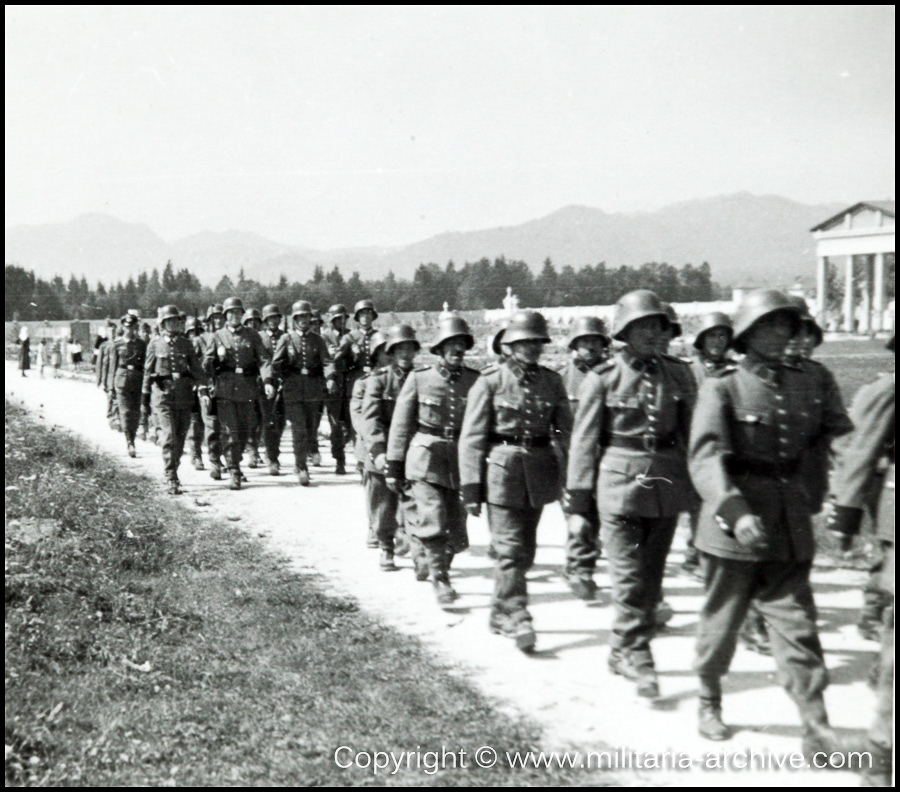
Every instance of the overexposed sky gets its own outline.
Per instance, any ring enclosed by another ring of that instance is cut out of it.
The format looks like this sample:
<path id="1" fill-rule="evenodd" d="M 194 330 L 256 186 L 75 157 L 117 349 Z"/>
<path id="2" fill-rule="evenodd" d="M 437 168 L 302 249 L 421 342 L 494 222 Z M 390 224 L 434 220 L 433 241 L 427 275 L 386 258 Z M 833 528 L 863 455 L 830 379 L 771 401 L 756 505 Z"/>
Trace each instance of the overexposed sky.
<path id="1" fill-rule="evenodd" d="M 6 225 L 65 221 L 91 211 L 147 224 L 168 240 L 205 230 L 241 229 L 283 242 L 321 248 L 408 243 L 438 233 L 521 223 L 570 204 L 585 204 L 612 212 L 650 209 L 677 201 L 745 190 L 813 203 L 894 197 L 894 10 L 893 6 L 611 7 L 47 7 L 6 6 Z"/>

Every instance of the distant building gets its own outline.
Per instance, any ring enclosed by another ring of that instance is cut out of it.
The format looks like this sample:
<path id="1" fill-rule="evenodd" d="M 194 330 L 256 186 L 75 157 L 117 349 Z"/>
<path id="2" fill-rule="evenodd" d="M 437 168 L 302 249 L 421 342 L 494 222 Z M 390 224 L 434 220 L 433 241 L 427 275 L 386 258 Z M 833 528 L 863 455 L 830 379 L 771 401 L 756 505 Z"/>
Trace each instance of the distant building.
<path id="1" fill-rule="evenodd" d="M 826 287 L 826 274 L 829 260 L 839 258 L 845 259 L 845 284 L 842 329 L 847 332 L 869 333 L 888 329 L 893 326 L 893 318 L 885 316 L 885 256 L 895 254 L 895 201 L 867 201 L 855 204 L 812 228 L 817 248 L 817 298 L 816 313 L 820 323 L 825 327 L 827 302 Z M 859 314 L 854 303 L 854 276 L 860 267 L 862 272 L 862 296 Z"/>

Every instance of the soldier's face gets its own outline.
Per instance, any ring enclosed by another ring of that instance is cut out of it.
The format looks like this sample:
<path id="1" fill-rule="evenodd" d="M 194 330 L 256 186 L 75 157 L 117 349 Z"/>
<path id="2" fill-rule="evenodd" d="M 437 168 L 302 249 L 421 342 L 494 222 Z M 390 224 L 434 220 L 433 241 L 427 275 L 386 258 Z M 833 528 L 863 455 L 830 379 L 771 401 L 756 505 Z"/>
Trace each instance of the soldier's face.
<path id="1" fill-rule="evenodd" d="M 276 331 L 279 326 L 281 321 L 281 317 L 277 316 L 271 316 L 267 318 L 265 323 L 270 331 Z"/>
<path id="2" fill-rule="evenodd" d="M 151 332 L 149 328 L 142 328 L 140 334 L 144 341 L 148 341 L 151 337 Z"/>
<path id="3" fill-rule="evenodd" d="M 342 315 L 337 315 L 332 318 L 331 322 L 334 329 L 341 333 L 343 333 L 346 327 L 347 316 Z"/>
<path id="4" fill-rule="evenodd" d="M 243 314 L 243 309 L 232 309 L 226 312 L 227 322 L 229 325 L 234 326 L 240 325 L 242 320 Z"/>
<path id="5" fill-rule="evenodd" d="M 163 329 L 170 334 L 175 334 L 183 332 L 183 323 L 181 319 L 172 317 L 163 321 Z"/>
<path id="6" fill-rule="evenodd" d="M 781 358 L 796 329 L 795 324 L 790 315 L 783 311 L 778 311 L 764 317 L 756 322 L 747 333 L 746 345 L 747 349 L 765 358 Z"/>
<path id="7" fill-rule="evenodd" d="M 137 329 L 136 325 L 125 325 L 123 333 L 124 337 L 128 340 L 132 340 L 136 337 L 137 333 Z"/>
<path id="8" fill-rule="evenodd" d="M 220 329 L 224 326 L 225 322 L 225 317 L 221 314 L 214 314 L 211 320 L 214 330 Z"/>
<path id="9" fill-rule="evenodd" d="M 443 362 L 449 369 L 457 369 L 462 367 L 466 351 L 466 343 L 461 339 L 449 339 L 442 344 L 440 350 L 440 355 Z"/>
<path id="10" fill-rule="evenodd" d="M 368 328 L 374 322 L 374 311 L 367 308 L 358 312 L 356 319 L 359 324 L 364 328 Z"/>
<path id="11" fill-rule="evenodd" d="M 509 346 L 512 348 L 512 357 L 519 363 L 525 365 L 533 365 L 537 364 L 542 354 L 544 345 L 542 341 L 530 339 L 512 342 Z"/>
<path id="12" fill-rule="evenodd" d="M 406 341 L 392 347 L 390 354 L 397 366 L 402 369 L 406 370 L 411 368 L 418 350 L 414 342 Z"/>
<path id="13" fill-rule="evenodd" d="M 246 322 L 245 325 L 254 330 L 258 332 L 261 328 L 262 324 L 260 320 L 256 319 L 251 319 Z"/>
<path id="14" fill-rule="evenodd" d="M 659 351 L 664 339 L 663 333 L 667 326 L 659 316 L 648 316 L 630 323 L 625 330 L 624 337 L 626 342 L 639 357 L 649 356 Z M 668 347 L 670 337 L 665 339 L 665 346 Z"/>
<path id="15" fill-rule="evenodd" d="M 597 361 L 603 356 L 605 349 L 605 345 L 602 338 L 598 336 L 586 336 L 576 340 L 574 346 L 576 358 L 586 363 L 592 363 Z"/>
<path id="16" fill-rule="evenodd" d="M 729 332 L 722 328 L 715 328 L 706 332 L 702 340 L 702 350 L 707 357 L 713 360 L 718 360 L 723 357 L 727 349 L 730 338 Z"/>
<path id="17" fill-rule="evenodd" d="M 791 341 L 797 343 L 799 354 L 805 358 L 811 358 L 816 345 L 816 336 L 804 322 L 801 328 Z"/>
<path id="18" fill-rule="evenodd" d="M 293 317 L 296 328 L 303 332 L 307 331 L 310 327 L 311 321 L 311 314 L 301 313 Z"/>

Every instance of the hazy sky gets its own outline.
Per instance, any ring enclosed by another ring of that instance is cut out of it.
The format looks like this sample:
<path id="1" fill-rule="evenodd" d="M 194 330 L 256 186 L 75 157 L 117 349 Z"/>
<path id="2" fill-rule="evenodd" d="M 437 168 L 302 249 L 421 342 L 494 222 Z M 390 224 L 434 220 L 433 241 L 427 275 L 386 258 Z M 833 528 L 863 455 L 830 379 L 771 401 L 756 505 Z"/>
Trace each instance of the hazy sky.
<path id="1" fill-rule="evenodd" d="M 204 230 L 242 229 L 288 243 L 320 247 L 403 244 L 437 233 L 521 223 L 574 202 L 613 212 L 655 208 L 676 201 L 744 190 L 777 194 L 808 203 L 894 197 L 894 10 L 892 6 L 709 7 L 337 7 L 6 7 L 6 225 L 66 221 L 90 211 L 146 223 L 168 240 Z"/>

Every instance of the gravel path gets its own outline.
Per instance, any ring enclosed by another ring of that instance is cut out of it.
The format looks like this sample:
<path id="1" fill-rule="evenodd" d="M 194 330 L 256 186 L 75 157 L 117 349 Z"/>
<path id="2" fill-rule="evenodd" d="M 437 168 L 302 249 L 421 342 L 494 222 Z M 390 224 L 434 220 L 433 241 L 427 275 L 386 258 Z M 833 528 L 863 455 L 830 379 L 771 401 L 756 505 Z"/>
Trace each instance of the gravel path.
<path id="1" fill-rule="evenodd" d="M 631 685 L 608 674 L 606 641 L 612 618 L 605 562 L 601 562 L 597 579 L 602 587 L 597 602 L 586 604 L 572 597 L 561 576 L 566 531 L 559 506 L 547 507 L 539 531 L 539 552 L 529 579 L 531 607 L 538 636 L 538 652 L 529 658 L 517 652 L 510 641 L 490 634 L 486 628 L 493 569 L 486 553 L 488 534 L 485 519 L 470 520 L 471 550 L 454 561 L 453 583 L 462 596 L 453 614 L 437 608 L 429 584 L 415 581 L 408 558 L 398 559 L 402 570 L 389 574 L 379 571 L 377 551 L 366 549 L 363 493 L 356 475 L 337 477 L 330 467 L 312 470 L 313 487 L 300 489 L 292 476 L 271 477 L 259 470 L 245 470 L 250 482 L 238 493 L 194 470 L 184 458 L 180 473 L 186 493 L 178 498 L 186 506 L 216 518 L 239 520 L 249 533 L 290 558 L 298 571 L 318 575 L 326 589 L 356 598 L 364 608 L 398 629 L 421 638 L 456 673 L 468 678 L 510 714 L 527 716 L 543 725 L 545 750 L 616 751 L 612 758 L 631 767 L 617 775 L 626 782 L 700 786 L 728 784 L 761 786 L 802 785 L 836 786 L 856 783 L 856 775 L 807 769 L 784 770 L 770 765 L 800 748 L 800 727 L 794 706 L 776 683 L 773 660 L 739 649 L 725 687 L 725 721 L 737 728 L 733 739 L 713 744 L 696 735 L 697 685 L 690 669 L 701 589 L 695 581 L 673 574 L 681 560 L 682 536 L 677 537 L 665 586 L 666 598 L 677 611 L 668 628 L 653 644 L 664 699 L 652 710 L 637 703 Z M 863 680 L 875 657 L 876 645 L 861 640 L 854 626 L 861 600 L 862 573 L 819 566 L 813 573 L 821 628 L 832 683 L 826 694 L 832 722 L 845 735 L 858 737 L 871 721 L 875 697 Z M 158 447 L 138 441 L 138 459 L 128 459 L 123 437 L 105 424 L 104 395 L 91 384 L 70 379 L 21 378 L 13 362 L 6 362 L 6 395 L 30 407 L 46 421 L 74 430 L 161 488 L 162 462 Z M 706 763 L 741 763 L 742 757 L 770 764 L 769 769 L 705 769 Z M 683 757 L 690 757 L 692 769 L 671 769 Z M 291 469 L 289 452 L 283 466 Z"/>

